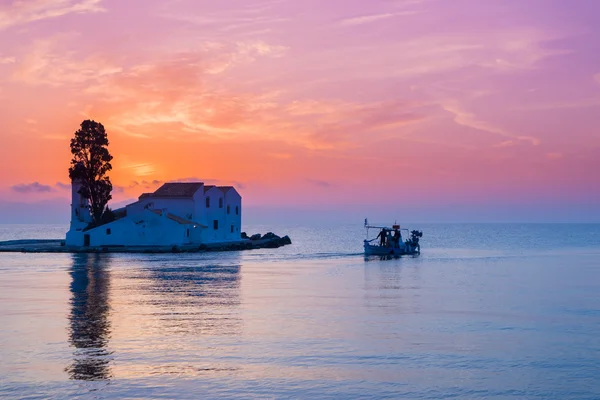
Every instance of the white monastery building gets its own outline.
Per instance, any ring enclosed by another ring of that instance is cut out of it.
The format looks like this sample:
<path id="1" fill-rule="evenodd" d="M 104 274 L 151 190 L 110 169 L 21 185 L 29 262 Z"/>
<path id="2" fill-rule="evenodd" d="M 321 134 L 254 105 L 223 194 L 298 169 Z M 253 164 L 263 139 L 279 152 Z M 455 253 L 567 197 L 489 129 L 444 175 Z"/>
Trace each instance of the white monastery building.
<path id="1" fill-rule="evenodd" d="M 177 246 L 210 243 L 223 243 L 241 240 L 241 197 L 234 187 L 228 186 L 210 186 L 201 182 L 165 183 L 154 192 L 142 194 L 137 201 L 113 212 L 116 217 L 115 221 L 86 230 L 92 219 L 88 201 L 79 194 L 80 184 L 73 180 L 72 187 L 71 222 L 66 237 L 66 246 L 80 247 L 89 246 L 93 247 L 112 246 Z"/>

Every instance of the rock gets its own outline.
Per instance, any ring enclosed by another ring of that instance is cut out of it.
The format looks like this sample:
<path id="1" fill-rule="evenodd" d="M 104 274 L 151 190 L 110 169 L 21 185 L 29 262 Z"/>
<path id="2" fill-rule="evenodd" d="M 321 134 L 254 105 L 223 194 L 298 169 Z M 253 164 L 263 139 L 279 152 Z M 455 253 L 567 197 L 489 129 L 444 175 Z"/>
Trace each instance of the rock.
<path id="1" fill-rule="evenodd" d="M 260 240 L 261 238 L 261 234 L 255 234 L 251 236 L 250 239 L 251 240 Z"/>
<path id="2" fill-rule="evenodd" d="M 280 239 L 282 240 L 281 241 L 282 245 L 285 245 L 292 244 L 291 240 L 287 235 Z"/>
<path id="3" fill-rule="evenodd" d="M 274 240 L 273 240 L 264 244 L 263 248 L 277 248 L 281 246 L 278 241 Z"/>
<path id="4" fill-rule="evenodd" d="M 244 239 L 248 239 L 248 237 L 246 233 L 247 232 L 242 232 L 241 234 L 241 238 Z"/>

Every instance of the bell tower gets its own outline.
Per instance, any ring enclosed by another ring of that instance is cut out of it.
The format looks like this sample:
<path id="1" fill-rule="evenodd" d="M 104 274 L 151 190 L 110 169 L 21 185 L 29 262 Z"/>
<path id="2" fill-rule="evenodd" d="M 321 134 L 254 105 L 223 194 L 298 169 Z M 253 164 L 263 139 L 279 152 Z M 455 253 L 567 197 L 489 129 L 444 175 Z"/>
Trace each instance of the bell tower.
<path id="1" fill-rule="evenodd" d="M 85 229 L 92 220 L 89 203 L 88 199 L 83 196 L 79 193 L 82 185 L 81 181 L 77 180 L 72 180 L 71 184 L 72 188 L 71 211 L 71 215 L 70 228 L 66 236 L 66 246 L 84 246 L 84 236 L 83 229 Z"/>
<path id="2" fill-rule="evenodd" d="M 74 224 L 77 225 L 84 224 L 83 227 L 86 227 L 92 220 L 89 203 L 88 199 L 84 197 L 79 193 L 82 185 L 80 180 L 73 180 L 72 183 L 71 216 L 71 228 Z"/>

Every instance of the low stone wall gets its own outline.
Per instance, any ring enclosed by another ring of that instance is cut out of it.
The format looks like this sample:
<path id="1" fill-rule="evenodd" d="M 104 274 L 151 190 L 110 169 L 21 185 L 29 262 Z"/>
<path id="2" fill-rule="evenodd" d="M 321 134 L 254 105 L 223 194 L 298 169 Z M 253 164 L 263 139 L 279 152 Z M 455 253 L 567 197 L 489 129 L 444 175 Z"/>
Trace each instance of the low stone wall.
<path id="1" fill-rule="evenodd" d="M 244 239 L 234 242 L 212 243 L 197 245 L 169 246 L 114 246 L 92 247 L 79 247 L 75 248 L 65 246 L 64 240 L 16 240 L 0 242 L 0 252 L 44 253 L 186 253 L 220 251 L 235 251 L 265 248 L 277 248 L 291 243 L 291 239 L 288 236 L 280 237 L 270 232 L 264 236 L 254 235 L 252 239 Z"/>

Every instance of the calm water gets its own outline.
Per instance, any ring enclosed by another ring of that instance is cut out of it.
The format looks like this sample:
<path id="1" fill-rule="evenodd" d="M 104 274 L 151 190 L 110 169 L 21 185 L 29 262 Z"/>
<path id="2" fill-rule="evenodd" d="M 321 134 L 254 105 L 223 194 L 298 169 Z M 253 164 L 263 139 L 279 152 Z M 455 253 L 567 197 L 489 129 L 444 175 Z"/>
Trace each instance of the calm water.
<path id="1" fill-rule="evenodd" d="M 273 231 L 290 235 L 295 244 L 279 249 L 188 255 L 57 255 L 0 253 L 0 398 L 218 398 L 373 398 L 600 399 L 600 225 L 423 225 L 422 256 L 392 260 L 366 259 L 361 255 L 363 231 L 359 225 L 323 229 L 281 226 Z M 0 239 L 60 237 L 66 229 L 61 226 L 0 226 Z M 266 227 L 251 227 L 250 233 L 267 231 Z"/>

